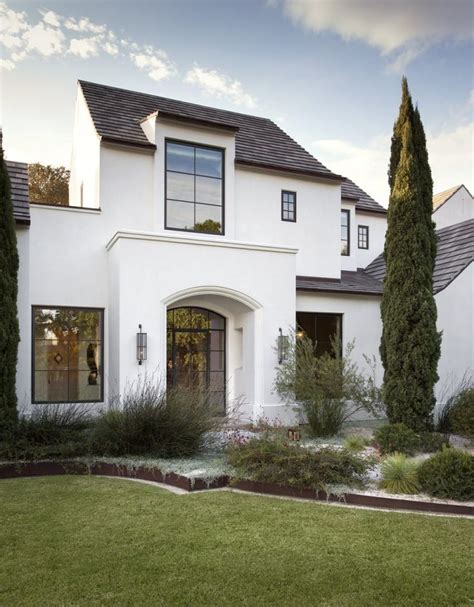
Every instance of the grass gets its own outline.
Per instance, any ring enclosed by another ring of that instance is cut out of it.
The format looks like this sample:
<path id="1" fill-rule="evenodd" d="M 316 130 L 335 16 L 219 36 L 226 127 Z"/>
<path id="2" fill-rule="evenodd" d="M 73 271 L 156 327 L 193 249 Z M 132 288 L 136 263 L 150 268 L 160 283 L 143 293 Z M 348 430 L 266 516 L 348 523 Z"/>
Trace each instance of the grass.
<path id="1" fill-rule="evenodd" d="M 101 478 L 67 476 L 0 481 L 0 606 L 112 605 L 117 606 L 281 605 L 370 606 L 462 606 L 471 604 L 474 567 L 472 538 L 474 527 L 472 520 L 358 510 L 223 492 L 209 492 L 178 496 L 148 485 Z"/>

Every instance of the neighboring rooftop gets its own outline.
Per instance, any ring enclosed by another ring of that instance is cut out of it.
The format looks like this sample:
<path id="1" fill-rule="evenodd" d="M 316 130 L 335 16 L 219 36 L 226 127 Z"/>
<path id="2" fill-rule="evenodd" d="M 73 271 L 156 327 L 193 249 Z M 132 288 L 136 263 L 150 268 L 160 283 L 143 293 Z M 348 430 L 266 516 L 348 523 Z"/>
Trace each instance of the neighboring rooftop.
<path id="1" fill-rule="evenodd" d="M 433 210 L 435 211 L 464 186 L 461 184 L 441 192 L 433 196 Z"/>
<path id="2" fill-rule="evenodd" d="M 474 259 L 474 218 L 466 221 L 437 230 L 437 254 L 435 267 L 433 275 L 433 284 L 434 292 L 438 293 L 447 287 Z M 370 263 L 365 270 L 370 276 L 382 282 L 385 274 L 385 263 L 382 253 L 377 258 Z"/>
<path id="3" fill-rule="evenodd" d="M 27 225 L 31 224 L 30 223 L 29 194 L 28 193 L 28 167 L 27 163 L 15 162 L 7 160 L 5 162 L 10 180 L 12 201 L 14 209 L 14 216 L 16 223 Z"/>
<path id="4" fill-rule="evenodd" d="M 351 181 L 332 172 L 269 119 L 220 109 L 84 81 L 78 81 L 82 90 L 97 132 L 106 141 L 133 145 L 147 149 L 155 149 L 155 145 L 148 140 L 140 124 L 143 119 L 156 112 L 161 113 L 168 117 L 218 126 L 233 130 L 236 134 L 236 164 L 276 170 L 338 181 L 342 181 L 342 196 L 355 200 L 357 209 L 382 213 L 386 213 L 385 209 Z"/>

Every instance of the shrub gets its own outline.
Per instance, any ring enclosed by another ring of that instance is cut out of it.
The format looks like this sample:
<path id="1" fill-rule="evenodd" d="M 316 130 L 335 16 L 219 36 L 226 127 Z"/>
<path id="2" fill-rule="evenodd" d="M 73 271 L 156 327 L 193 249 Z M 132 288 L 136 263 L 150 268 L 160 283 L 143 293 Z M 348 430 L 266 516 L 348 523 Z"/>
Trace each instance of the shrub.
<path id="1" fill-rule="evenodd" d="M 72 457 L 86 454 L 88 450 L 88 438 L 91 426 L 88 408 L 83 406 L 70 404 L 54 404 L 50 405 L 37 405 L 31 415 L 20 413 L 17 424 L 11 424 L 8 430 L 4 435 L 4 439 L 0 444 L 0 456 L 9 459 L 45 459 L 59 457 Z"/>
<path id="2" fill-rule="evenodd" d="M 390 454 L 396 452 L 411 455 L 415 453 L 420 448 L 420 437 L 409 427 L 402 423 L 387 424 L 377 429 L 374 435 L 374 441 L 378 446 L 382 454 Z"/>
<path id="3" fill-rule="evenodd" d="M 345 438 L 344 444 L 345 448 L 353 452 L 359 452 L 363 450 L 368 444 L 368 440 L 362 436 L 356 435 L 352 435 Z"/>
<path id="4" fill-rule="evenodd" d="M 452 449 L 444 449 L 427 460 L 420 466 L 418 475 L 422 490 L 431 495 L 438 498 L 445 498 L 459 500 L 470 500 L 474 498 L 474 457 L 468 453 L 463 451 L 450 448 Z"/>
<path id="5" fill-rule="evenodd" d="M 461 408 L 469 402 L 469 397 L 471 403 L 470 416 L 471 422 L 470 426 L 472 430 L 473 424 L 472 419 L 474 407 L 472 403 L 474 391 L 474 377 L 471 372 L 466 372 L 460 380 L 456 380 L 446 383 L 442 388 L 438 400 L 442 404 L 439 411 L 436 422 L 436 430 L 447 435 L 453 432 L 451 412 L 455 410 L 458 403 L 461 403 Z M 465 395 L 467 392 L 467 398 Z"/>
<path id="6" fill-rule="evenodd" d="M 165 458 L 190 456 L 199 451 L 203 445 L 206 433 L 216 429 L 223 423 L 223 417 L 218 415 L 218 411 L 211 403 L 210 395 L 205 391 L 195 391 L 183 388 L 174 388 L 167 391 L 146 378 L 129 388 L 120 402 L 115 403 L 97 419 L 92 435 L 92 450 L 94 454 L 116 456 L 145 454 Z"/>
<path id="7" fill-rule="evenodd" d="M 333 343 L 332 353 L 325 353 L 320 356 L 316 355 L 316 346 L 311 339 L 305 336 L 298 338 L 293 334 L 289 340 L 286 359 L 276 369 L 275 389 L 278 394 L 288 402 L 298 403 L 298 408 L 305 413 L 313 436 L 325 437 L 335 435 L 341 428 L 344 422 L 357 411 L 364 410 L 376 415 L 381 407 L 380 392 L 375 383 L 375 363 L 366 359 L 372 372 L 369 376 L 365 376 L 351 359 L 354 343 L 348 344 L 345 352 L 341 356 L 338 344 Z"/>
<path id="8" fill-rule="evenodd" d="M 244 444 L 235 445 L 229 448 L 227 452 L 229 463 L 237 470 L 237 477 L 257 481 L 320 490 L 327 490 L 327 485 L 361 485 L 360 476 L 366 473 L 371 464 L 368 460 L 358 457 L 346 450 L 321 449 L 316 452 L 297 445 L 289 444 L 273 438 L 254 438 Z"/>
<path id="9" fill-rule="evenodd" d="M 441 433 L 435 432 L 422 432 L 419 434 L 420 446 L 420 450 L 427 453 L 431 453 L 439 451 L 444 447 L 449 447 L 449 441 L 446 435 Z"/>
<path id="10" fill-rule="evenodd" d="M 449 417 L 452 429 L 457 434 L 472 437 L 474 437 L 474 386 L 461 392 L 450 409 L 449 413 Z"/>
<path id="11" fill-rule="evenodd" d="M 419 489 L 419 485 L 417 472 L 419 464 L 416 460 L 407 458 L 403 453 L 395 453 L 385 458 L 381 465 L 382 479 L 380 483 L 380 487 L 392 493 L 411 494 L 417 493 Z"/>

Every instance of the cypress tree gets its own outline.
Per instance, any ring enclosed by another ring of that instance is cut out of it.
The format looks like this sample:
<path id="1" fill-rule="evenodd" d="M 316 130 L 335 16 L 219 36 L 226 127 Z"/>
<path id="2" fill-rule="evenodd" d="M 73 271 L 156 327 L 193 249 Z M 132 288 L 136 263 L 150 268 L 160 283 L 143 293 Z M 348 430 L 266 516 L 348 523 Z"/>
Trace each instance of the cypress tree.
<path id="1" fill-rule="evenodd" d="M 9 177 L 4 159 L 3 150 L 0 138 L 0 433 L 10 424 L 15 422 L 17 418 L 16 381 L 16 370 L 19 336 L 19 330 L 17 314 L 18 272 L 19 261 Z"/>
<path id="2" fill-rule="evenodd" d="M 436 238 L 431 217 L 432 185 L 424 132 L 418 110 L 413 107 L 406 80 L 403 78 L 401 111 L 394 127 L 389 173 L 389 182 L 391 189 L 384 255 L 386 264 L 386 271 L 381 309 L 383 328 L 380 351 L 384 369 L 383 396 L 390 422 L 403 422 L 415 430 L 425 430 L 432 428 L 434 403 L 434 386 L 437 380 L 437 365 L 440 353 L 440 336 L 436 329 L 437 312 L 432 287 L 432 277 L 436 252 Z"/>

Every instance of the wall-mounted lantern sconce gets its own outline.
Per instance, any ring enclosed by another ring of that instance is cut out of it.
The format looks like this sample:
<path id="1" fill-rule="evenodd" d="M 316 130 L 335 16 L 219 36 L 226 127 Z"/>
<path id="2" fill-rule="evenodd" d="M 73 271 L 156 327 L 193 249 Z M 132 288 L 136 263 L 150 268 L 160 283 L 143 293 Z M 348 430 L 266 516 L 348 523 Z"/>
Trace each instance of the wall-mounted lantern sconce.
<path id="1" fill-rule="evenodd" d="M 142 332 L 142 326 L 143 325 L 139 324 L 139 332 L 137 333 L 136 352 L 138 363 L 141 366 L 142 362 L 147 360 L 147 333 Z"/>
<path id="2" fill-rule="evenodd" d="M 305 331 L 302 329 L 298 329 L 296 332 L 296 338 L 299 339 L 303 339 L 305 336 Z"/>
<path id="3" fill-rule="evenodd" d="M 278 361 L 280 365 L 286 360 L 288 356 L 289 340 L 287 335 L 283 335 L 282 329 L 279 327 L 278 344 Z"/>

